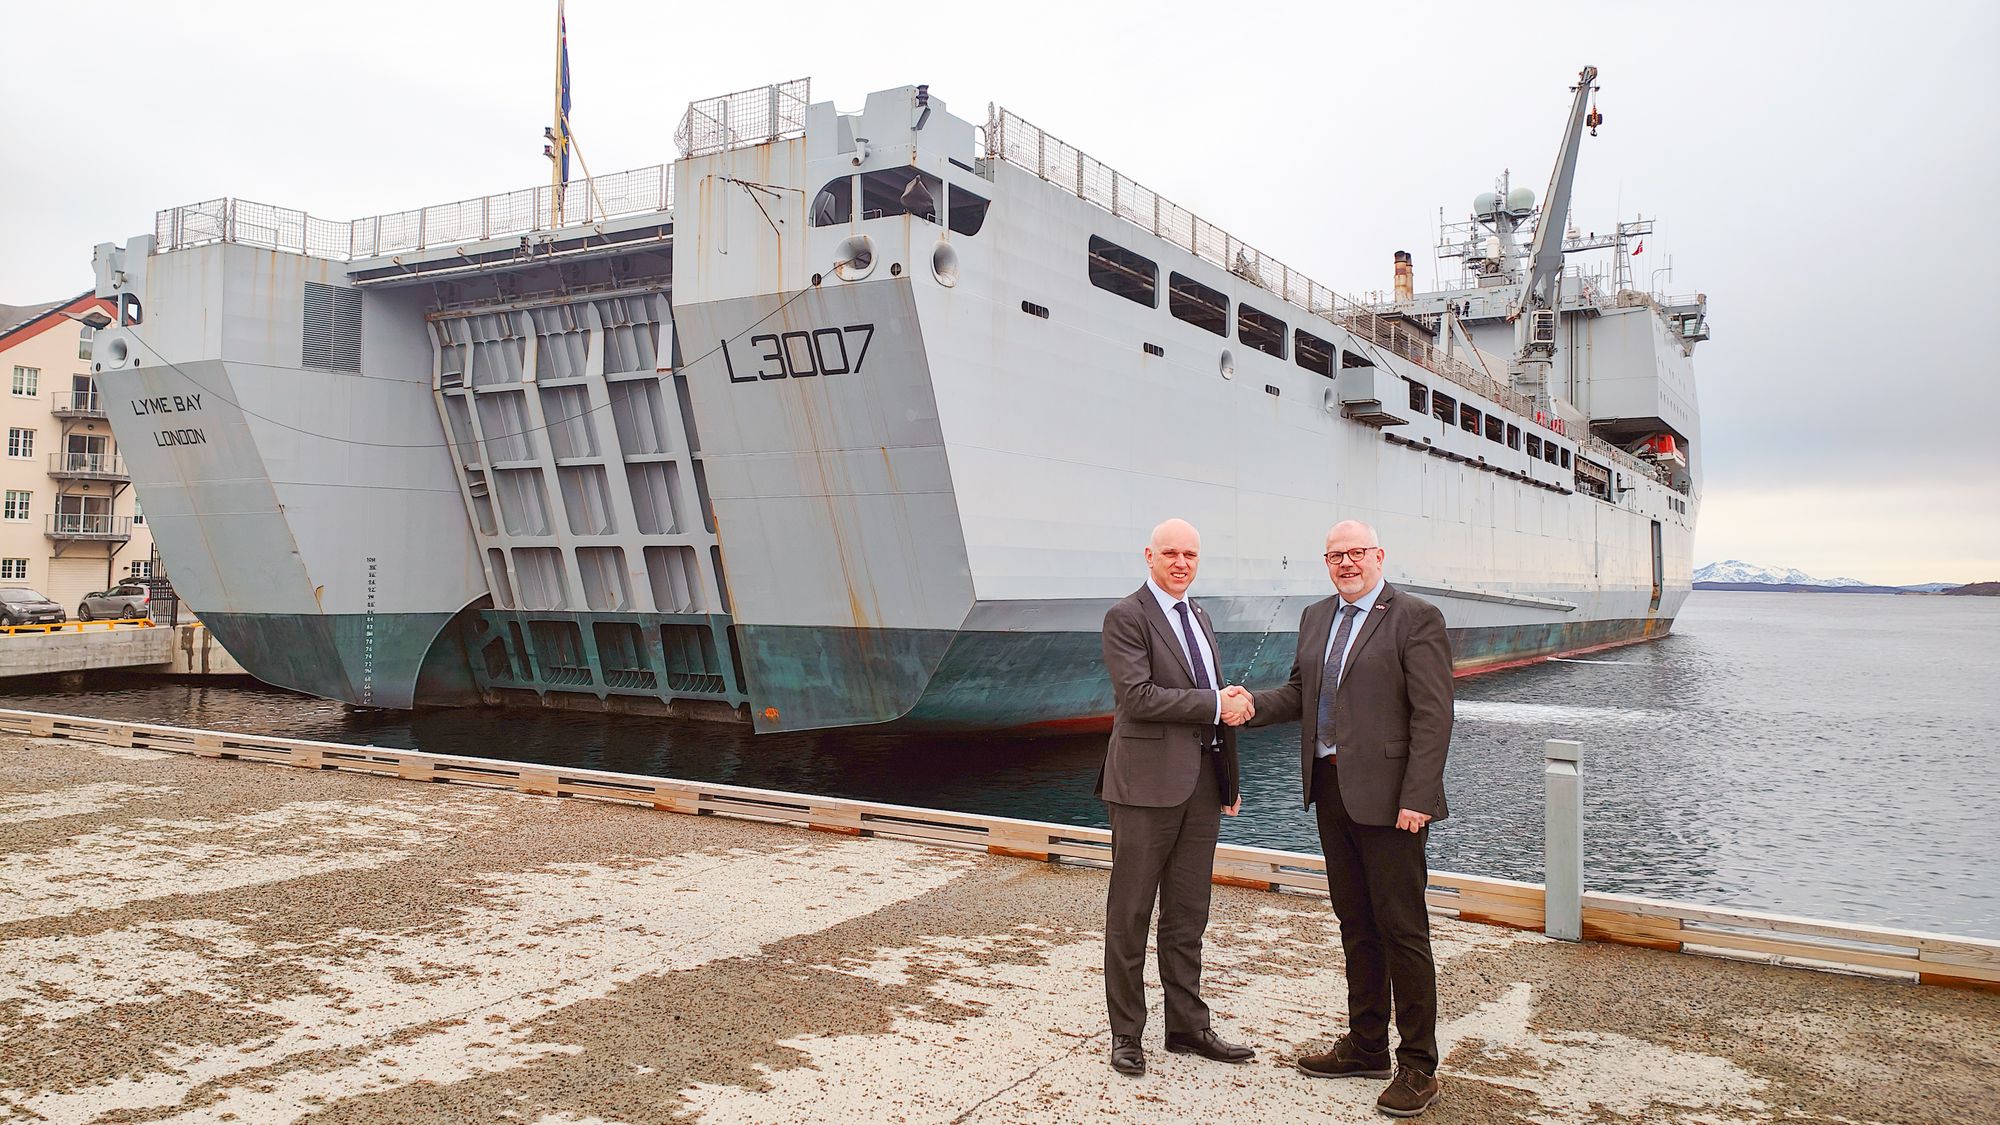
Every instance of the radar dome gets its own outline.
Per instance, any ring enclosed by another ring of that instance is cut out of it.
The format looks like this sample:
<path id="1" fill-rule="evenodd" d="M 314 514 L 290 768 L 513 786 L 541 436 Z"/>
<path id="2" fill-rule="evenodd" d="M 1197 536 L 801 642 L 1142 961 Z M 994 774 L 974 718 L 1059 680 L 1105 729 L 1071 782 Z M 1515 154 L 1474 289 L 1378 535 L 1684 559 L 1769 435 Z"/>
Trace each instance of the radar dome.
<path id="1" fill-rule="evenodd" d="M 1488 218 L 1498 215 L 1500 207 L 1500 198 L 1496 192 L 1482 192 L 1473 199 L 1473 215 L 1478 218 Z"/>
<path id="2" fill-rule="evenodd" d="M 1518 217 L 1524 217 L 1532 214 L 1535 204 L 1535 196 L 1531 189 L 1523 187 L 1513 189 L 1507 194 L 1506 203 L 1508 214 Z"/>

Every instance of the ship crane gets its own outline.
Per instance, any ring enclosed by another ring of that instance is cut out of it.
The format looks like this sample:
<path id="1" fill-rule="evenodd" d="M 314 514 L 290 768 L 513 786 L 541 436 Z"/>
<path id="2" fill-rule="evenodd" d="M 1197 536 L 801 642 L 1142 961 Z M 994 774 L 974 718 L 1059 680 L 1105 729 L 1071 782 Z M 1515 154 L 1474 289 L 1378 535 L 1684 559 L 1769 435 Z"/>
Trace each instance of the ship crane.
<path id="1" fill-rule="evenodd" d="M 1570 114 L 1543 204 L 1543 210 L 1527 254 L 1529 270 L 1508 319 L 1515 321 L 1517 350 L 1512 372 L 1515 389 L 1533 399 L 1539 409 L 1550 410 L 1549 377 L 1556 348 L 1562 270 L 1565 248 L 1563 238 L 1582 133 L 1587 125 L 1594 136 L 1603 116 L 1589 107 L 1598 68 L 1586 66 L 1580 73 Z"/>

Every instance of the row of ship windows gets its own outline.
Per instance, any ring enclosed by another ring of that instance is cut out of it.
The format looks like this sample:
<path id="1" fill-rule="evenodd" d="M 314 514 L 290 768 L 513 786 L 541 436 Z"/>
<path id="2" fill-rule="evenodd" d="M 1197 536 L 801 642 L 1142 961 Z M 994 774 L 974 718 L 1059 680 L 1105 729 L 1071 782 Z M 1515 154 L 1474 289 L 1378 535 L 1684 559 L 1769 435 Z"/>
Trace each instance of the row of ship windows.
<path id="1" fill-rule="evenodd" d="M 829 180 L 815 196 L 810 219 L 814 227 L 845 225 L 858 215 L 862 220 L 909 215 L 969 237 L 981 230 L 989 208 L 989 200 L 955 184 L 949 186 L 937 175 L 904 166 Z"/>
<path id="2" fill-rule="evenodd" d="M 1238 302 L 1235 315 L 1236 337 L 1245 346 L 1283 360 L 1290 351 L 1299 367 L 1331 378 L 1338 349 L 1333 343 L 1300 329 L 1289 331 L 1284 319 Z M 1149 308 L 1159 308 L 1159 267 L 1154 261 L 1095 235 L 1089 240 L 1088 267 L 1091 284 Z M 1230 300 L 1226 294 L 1177 272 L 1169 272 L 1166 286 L 1168 311 L 1176 318 L 1227 339 L 1230 333 Z M 1343 366 L 1373 366 L 1366 359 L 1350 354 L 1341 358 Z"/>
<path id="3" fill-rule="evenodd" d="M 1426 413 L 1515 450 L 1524 449 L 1532 457 L 1566 468 L 1573 466 L 1569 449 L 1530 433 L 1524 436 L 1519 427 L 1440 393 L 1430 392 L 1423 384 L 1409 380 L 1411 410 Z M 1093 285 L 1148 307 L 1157 308 L 1159 267 L 1152 260 L 1095 235 L 1089 243 L 1089 273 Z M 1168 273 L 1168 305 L 1171 315 L 1226 338 L 1228 333 L 1229 299 L 1225 294 L 1176 272 Z M 1287 338 L 1285 321 L 1240 302 L 1237 306 L 1237 337 L 1245 346 L 1285 359 Z M 1292 330 L 1293 353 L 1298 366 L 1331 377 L 1336 345 L 1302 330 Z M 1350 354 L 1342 355 L 1342 367 L 1371 366 L 1365 358 Z"/>
<path id="4" fill-rule="evenodd" d="M 1470 434 L 1482 434 L 1489 440 L 1515 450 L 1525 450 L 1529 457 L 1565 468 L 1572 468 L 1572 456 L 1569 449 L 1532 433 L 1524 435 L 1519 426 L 1507 422 L 1498 415 L 1484 414 L 1471 404 L 1461 404 L 1445 393 L 1432 391 L 1423 384 L 1407 378 L 1410 409 L 1420 415 L 1427 413 L 1448 425 L 1454 424 Z"/>

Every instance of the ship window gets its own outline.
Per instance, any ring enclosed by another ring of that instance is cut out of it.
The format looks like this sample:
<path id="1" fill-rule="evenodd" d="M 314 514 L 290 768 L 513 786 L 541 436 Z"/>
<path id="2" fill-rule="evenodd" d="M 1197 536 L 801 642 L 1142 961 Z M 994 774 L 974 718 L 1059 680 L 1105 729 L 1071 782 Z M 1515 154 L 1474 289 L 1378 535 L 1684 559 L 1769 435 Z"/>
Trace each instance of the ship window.
<path id="1" fill-rule="evenodd" d="M 1529 433 L 1526 437 L 1526 452 L 1531 459 L 1540 459 L 1542 455 L 1542 445 L 1541 438 Z"/>
<path id="2" fill-rule="evenodd" d="M 1505 421 L 1498 416 L 1487 415 L 1484 424 L 1484 431 L 1487 439 L 1496 443 L 1504 444 L 1505 434 Z"/>
<path id="3" fill-rule="evenodd" d="M 1021 304 L 1022 310 L 1029 314 L 1046 320 L 1050 314 L 1049 309 L 1045 306 L 1024 300 Z"/>
<path id="4" fill-rule="evenodd" d="M 958 234 L 970 236 L 978 233 L 983 226 L 990 204 L 987 199 L 961 187 L 952 184 L 949 188 L 948 205 L 948 222 L 950 230 Z"/>
<path id="5" fill-rule="evenodd" d="M 1506 428 L 1506 445 L 1511 449 L 1517 450 L 1521 449 L 1521 432 L 1518 426 L 1510 424 Z"/>
<path id="6" fill-rule="evenodd" d="M 811 225 L 815 227 L 842 225 L 851 221 L 853 200 L 853 177 L 841 177 L 827 183 L 815 196 L 811 214 Z"/>
<path id="7" fill-rule="evenodd" d="M 1561 467 L 1568 468 L 1572 467 L 1572 459 L 1570 451 L 1566 448 L 1561 450 Z"/>
<path id="8" fill-rule="evenodd" d="M 1548 464 L 1561 464 L 1560 447 L 1554 442 L 1545 442 L 1544 459 Z"/>
<path id="9" fill-rule="evenodd" d="M 1480 431 L 1480 425 L 1481 413 L 1474 407 L 1468 404 L 1460 407 L 1459 418 L 1459 427 L 1465 431 L 1477 435 Z"/>
<path id="10" fill-rule="evenodd" d="M 1295 330 L 1294 337 L 1295 354 L 1297 365 L 1322 376 L 1332 377 L 1333 373 L 1333 357 L 1336 350 L 1331 343 L 1302 330 Z"/>
<path id="11" fill-rule="evenodd" d="M 1088 266 L 1091 284 L 1150 308 L 1158 308 L 1157 290 L 1158 268 L 1155 262 L 1097 236 L 1089 239 Z"/>
<path id="12" fill-rule="evenodd" d="M 1229 299 L 1220 291 L 1201 284 L 1179 273 L 1171 273 L 1169 283 L 1169 308 L 1172 315 L 1220 336 L 1228 336 Z"/>
<path id="13" fill-rule="evenodd" d="M 1446 394 L 1433 392 L 1431 414 L 1448 426 L 1453 423 L 1457 415 L 1458 405 L 1455 400 Z"/>
<path id="14" fill-rule="evenodd" d="M 1428 390 L 1426 386 L 1414 380 L 1406 380 L 1409 387 L 1409 404 L 1412 411 L 1420 416 L 1428 412 Z"/>
<path id="15" fill-rule="evenodd" d="M 1372 360 L 1363 355 L 1350 351 L 1343 351 L 1341 366 L 1344 368 L 1374 367 Z"/>
<path id="16" fill-rule="evenodd" d="M 862 174 L 859 178 L 861 194 L 861 218 L 865 220 L 909 214 L 937 224 L 943 193 L 942 180 L 932 174 L 905 167 Z"/>
<path id="17" fill-rule="evenodd" d="M 1246 305 L 1238 304 L 1237 330 L 1239 340 L 1251 348 L 1282 359 L 1285 355 L 1286 337 L 1286 326 L 1283 320 Z"/>

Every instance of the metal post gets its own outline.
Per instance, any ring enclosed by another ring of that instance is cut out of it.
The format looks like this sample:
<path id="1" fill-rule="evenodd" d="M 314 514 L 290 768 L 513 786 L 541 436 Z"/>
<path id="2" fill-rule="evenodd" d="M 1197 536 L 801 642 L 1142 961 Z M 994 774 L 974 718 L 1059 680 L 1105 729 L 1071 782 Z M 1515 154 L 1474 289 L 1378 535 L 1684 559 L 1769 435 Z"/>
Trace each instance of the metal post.
<path id="1" fill-rule="evenodd" d="M 1553 739 L 1545 741 L 1545 934 L 1554 939 L 1576 941 L 1581 939 L 1582 856 L 1582 792 L 1579 741 Z"/>

